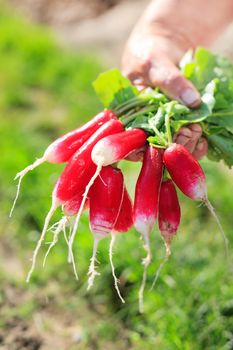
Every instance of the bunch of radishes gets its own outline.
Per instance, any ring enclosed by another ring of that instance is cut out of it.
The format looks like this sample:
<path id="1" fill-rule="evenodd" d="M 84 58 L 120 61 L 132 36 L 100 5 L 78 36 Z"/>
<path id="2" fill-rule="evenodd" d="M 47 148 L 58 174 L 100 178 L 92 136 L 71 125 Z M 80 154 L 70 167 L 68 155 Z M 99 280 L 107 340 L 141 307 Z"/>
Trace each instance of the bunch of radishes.
<path id="1" fill-rule="evenodd" d="M 137 128 L 125 128 L 123 124 L 111 110 L 105 110 L 81 127 L 72 131 L 53 142 L 46 150 L 43 156 L 18 174 L 19 182 L 17 196 L 22 178 L 26 173 L 45 161 L 56 163 L 68 162 L 55 184 L 52 195 L 52 205 L 46 218 L 43 230 L 33 255 L 32 265 L 27 277 L 28 282 L 34 269 L 38 252 L 47 232 L 50 220 L 55 210 L 62 205 L 63 216 L 60 222 L 54 225 L 54 239 L 47 253 L 57 241 L 59 233 L 69 224 L 71 228 L 69 238 L 66 237 L 69 249 L 69 261 L 73 263 L 75 273 L 77 278 L 72 250 L 72 246 L 82 211 L 89 208 L 90 226 L 94 239 L 94 247 L 89 270 L 88 289 L 92 286 L 96 273 L 95 262 L 98 244 L 99 240 L 112 234 L 112 239 L 110 247 L 110 259 L 116 288 L 121 299 L 124 303 L 119 291 L 112 261 L 112 249 L 115 236 L 118 232 L 126 232 L 134 225 L 143 238 L 147 255 L 143 262 L 145 268 L 143 282 L 139 293 L 142 310 L 142 303 L 143 291 L 146 279 L 146 269 L 151 261 L 150 240 L 150 234 L 158 215 L 159 229 L 166 245 L 167 257 L 170 253 L 170 244 L 179 227 L 180 219 L 180 208 L 175 185 L 186 195 L 192 199 L 202 201 L 214 212 L 208 200 L 205 176 L 201 167 L 184 146 L 174 143 L 168 143 L 166 148 L 160 148 L 147 142 L 148 135 L 145 130 Z M 145 150 L 141 169 L 136 186 L 134 204 L 132 203 L 124 183 L 124 178 L 121 170 L 117 168 L 117 163 L 144 146 Z"/>
<path id="2" fill-rule="evenodd" d="M 123 303 L 113 265 L 112 252 L 117 232 L 127 232 L 133 225 L 142 236 L 147 255 L 143 261 L 144 271 L 141 287 L 139 291 L 140 310 L 143 310 L 143 293 L 146 281 L 147 268 L 151 261 L 150 234 L 157 218 L 159 229 L 166 246 L 166 255 L 155 276 L 154 284 L 163 265 L 169 257 L 171 241 L 178 229 L 180 221 L 180 208 L 175 185 L 191 199 L 203 202 L 208 208 L 216 220 L 224 239 L 227 253 L 227 240 L 213 208 L 208 199 L 205 175 L 197 160 L 183 146 L 173 142 L 173 135 L 183 126 L 192 123 L 202 123 L 203 136 L 207 138 L 209 149 L 208 155 L 210 159 L 217 161 L 223 160 L 229 167 L 233 166 L 233 101 L 232 96 L 233 66 L 230 62 L 199 47 L 193 56 L 188 54 L 182 62 L 182 72 L 186 78 L 191 80 L 201 95 L 201 105 L 193 111 L 177 101 L 172 100 L 158 89 L 148 87 L 139 91 L 117 68 L 99 75 L 93 84 L 97 96 L 106 109 L 83 126 L 61 137 L 49 146 L 42 157 L 17 174 L 18 182 L 16 197 L 11 212 L 12 213 L 18 197 L 22 178 L 29 171 L 46 161 L 53 163 L 68 162 L 53 189 L 51 207 L 46 217 L 43 231 L 33 254 L 32 265 L 27 277 L 28 282 L 34 269 L 38 252 L 47 232 L 52 215 L 58 207 L 62 207 L 63 216 L 60 221 L 52 226 L 54 237 L 45 256 L 44 263 L 49 252 L 56 243 L 60 232 L 63 232 L 69 248 L 68 261 L 72 263 L 76 277 L 78 279 L 72 248 L 81 215 L 85 209 L 89 209 L 90 227 L 94 237 L 93 253 L 89 269 L 88 289 L 92 286 L 97 271 L 95 265 L 98 243 L 101 238 L 111 235 L 110 252 L 110 261 L 116 289 Z M 142 153 L 142 167 L 137 181 L 133 205 L 126 189 L 122 172 L 117 166 L 118 162 L 126 158 L 134 159 L 133 155 Z M 65 235 L 69 226 L 69 236 Z"/>

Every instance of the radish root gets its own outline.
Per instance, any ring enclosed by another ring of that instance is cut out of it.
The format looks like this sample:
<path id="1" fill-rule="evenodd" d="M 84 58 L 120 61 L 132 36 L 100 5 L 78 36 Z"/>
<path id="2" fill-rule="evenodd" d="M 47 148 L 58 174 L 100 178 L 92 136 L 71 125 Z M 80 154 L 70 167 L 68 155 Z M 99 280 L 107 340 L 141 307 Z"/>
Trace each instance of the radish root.
<path id="1" fill-rule="evenodd" d="M 27 284 L 30 280 L 30 279 L 35 267 L 37 255 L 44 239 L 48 228 L 49 223 L 54 213 L 58 206 L 58 204 L 54 201 L 45 219 L 44 226 L 39 240 L 34 251 L 32 259 L 32 264 L 27 276 L 26 280 Z"/>
<path id="2" fill-rule="evenodd" d="M 71 261 L 73 243 L 80 219 L 82 213 L 84 208 L 85 204 L 89 191 L 95 180 L 99 175 L 100 172 L 102 168 L 102 162 L 98 164 L 95 174 L 93 176 L 86 187 L 80 207 L 75 220 L 74 225 L 69 242 L 69 252 L 68 261 Z"/>
<path id="3" fill-rule="evenodd" d="M 53 225 L 52 226 L 49 230 L 50 231 L 52 231 L 54 235 L 53 240 L 50 244 L 48 249 L 45 255 L 43 262 L 43 268 L 45 267 L 46 261 L 47 258 L 51 250 L 56 244 L 58 240 L 59 233 L 65 230 L 65 227 L 67 220 L 66 216 L 65 218 L 64 216 L 61 220 Z"/>
<path id="4" fill-rule="evenodd" d="M 216 213 L 214 208 L 211 203 L 208 199 L 209 198 L 205 198 L 203 201 L 206 206 L 214 218 L 218 226 L 223 239 L 226 253 L 227 259 L 229 262 L 229 242 L 226 236 L 220 221 Z"/>
<path id="5" fill-rule="evenodd" d="M 93 285 L 94 284 L 95 276 L 100 275 L 100 273 L 96 271 L 96 267 L 95 266 L 97 251 L 99 240 L 99 239 L 95 237 L 94 240 L 93 247 L 93 251 L 92 256 L 90 260 L 90 263 L 88 271 L 89 278 L 88 279 L 88 283 L 87 290 L 91 290 L 90 289 Z"/>
<path id="6" fill-rule="evenodd" d="M 113 247 L 115 243 L 116 239 L 116 237 L 113 233 L 112 235 L 109 250 L 109 258 L 112 271 L 112 275 L 114 279 L 114 285 L 118 295 L 122 303 L 125 303 L 125 301 L 121 295 L 118 285 L 119 281 L 117 278 L 115 274 L 115 270 L 113 262 Z"/>
<path id="7" fill-rule="evenodd" d="M 15 180 L 19 179 L 17 186 L 16 194 L 13 203 L 12 207 L 10 211 L 9 217 L 12 217 L 13 212 L 17 201 L 19 196 L 21 185 L 22 180 L 25 175 L 30 171 L 34 169 L 38 166 L 46 161 L 47 160 L 43 157 L 38 159 L 34 162 L 34 163 L 28 166 L 20 172 L 16 174 L 15 178 L 13 179 Z"/>
<path id="8" fill-rule="evenodd" d="M 150 290 L 151 292 L 154 287 L 157 281 L 164 266 L 167 262 L 168 261 L 171 254 L 171 249 L 170 249 L 172 238 L 165 234 L 164 236 L 163 234 L 163 238 L 165 246 L 166 252 L 165 256 L 163 260 L 160 264 L 157 270 L 151 287 Z"/>
<path id="9" fill-rule="evenodd" d="M 144 246 L 145 251 L 147 252 L 147 256 L 143 259 L 142 263 L 144 267 L 143 274 L 143 276 L 141 284 L 139 291 L 139 312 L 142 313 L 144 312 L 144 291 L 146 283 L 147 277 L 147 271 L 148 267 L 150 264 L 152 259 L 152 255 L 150 245 L 149 234 L 148 232 L 145 234 L 143 234 Z"/>
<path id="10" fill-rule="evenodd" d="M 75 275 L 77 280 L 79 279 L 78 276 L 78 275 L 76 271 L 76 267 L 74 259 L 73 253 L 71 250 L 71 255 L 70 257 L 68 252 L 68 256 L 67 260 L 69 264 L 72 263 L 74 272 Z M 66 230 L 63 231 L 64 237 L 68 247 L 69 247 L 69 240 L 71 233 L 72 229 L 72 225 L 70 223 L 69 232 L 69 237 L 67 237 L 66 232 Z M 67 221 L 70 221 L 68 217 L 67 216 Z"/>

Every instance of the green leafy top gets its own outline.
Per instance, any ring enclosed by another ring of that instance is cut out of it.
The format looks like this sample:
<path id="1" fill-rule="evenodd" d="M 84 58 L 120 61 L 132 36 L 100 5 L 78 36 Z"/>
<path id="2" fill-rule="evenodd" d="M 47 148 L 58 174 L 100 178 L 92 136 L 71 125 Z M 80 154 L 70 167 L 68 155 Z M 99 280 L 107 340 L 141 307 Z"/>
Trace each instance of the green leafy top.
<path id="1" fill-rule="evenodd" d="M 122 73 L 117 69 L 113 69 L 105 73 L 100 74 L 99 76 L 93 83 L 94 88 L 98 96 L 104 107 L 113 109 L 124 102 L 138 95 L 139 93 L 138 89 L 132 85 L 130 81 L 122 75 Z"/>
<path id="2" fill-rule="evenodd" d="M 177 131 L 184 125 L 198 122 L 202 124 L 204 136 L 208 139 L 209 145 L 209 158 L 216 161 L 223 160 L 230 168 L 233 164 L 233 65 L 228 59 L 214 54 L 202 48 L 198 48 L 193 56 L 188 53 L 181 62 L 181 70 L 183 74 L 187 79 L 191 80 L 201 95 L 202 103 L 198 109 L 192 110 L 176 101 L 171 101 L 167 96 L 157 89 L 147 88 L 140 92 L 131 83 L 118 69 L 113 69 L 100 75 L 93 84 L 95 90 L 104 107 L 112 109 L 120 118 L 127 128 L 141 128 L 147 131 L 149 136 L 148 141 L 158 147 L 167 147 L 170 138 L 169 134 Z"/>

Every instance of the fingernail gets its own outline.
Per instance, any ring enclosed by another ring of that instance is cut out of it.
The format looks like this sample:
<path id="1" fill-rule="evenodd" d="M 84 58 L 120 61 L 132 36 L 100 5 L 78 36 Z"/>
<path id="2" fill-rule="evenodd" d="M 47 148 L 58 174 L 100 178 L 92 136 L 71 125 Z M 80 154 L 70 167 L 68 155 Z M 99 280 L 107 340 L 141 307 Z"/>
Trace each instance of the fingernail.
<path id="1" fill-rule="evenodd" d="M 138 78 L 133 79 L 132 82 L 134 85 L 143 85 L 144 82 L 142 78 L 138 77 Z"/>
<path id="2" fill-rule="evenodd" d="M 194 90 L 190 88 L 187 88 L 182 92 L 180 97 L 184 104 L 189 106 L 192 107 L 198 106 L 200 102 L 200 95 Z"/>

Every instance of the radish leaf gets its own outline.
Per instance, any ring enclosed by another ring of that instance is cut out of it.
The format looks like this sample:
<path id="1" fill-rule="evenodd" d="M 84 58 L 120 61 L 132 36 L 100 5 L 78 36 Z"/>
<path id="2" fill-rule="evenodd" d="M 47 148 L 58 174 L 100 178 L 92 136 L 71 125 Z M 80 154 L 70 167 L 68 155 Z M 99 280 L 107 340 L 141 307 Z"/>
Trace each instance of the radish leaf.
<path id="1" fill-rule="evenodd" d="M 137 88 L 131 84 L 130 80 L 123 76 L 121 72 L 117 69 L 113 69 L 101 74 L 97 78 L 93 83 L 93 86 L 97 95 L 99 99 L 102 103 L 104 107 L 113 109 L 119 105 L 126 102 L 140 93 Z"/>

